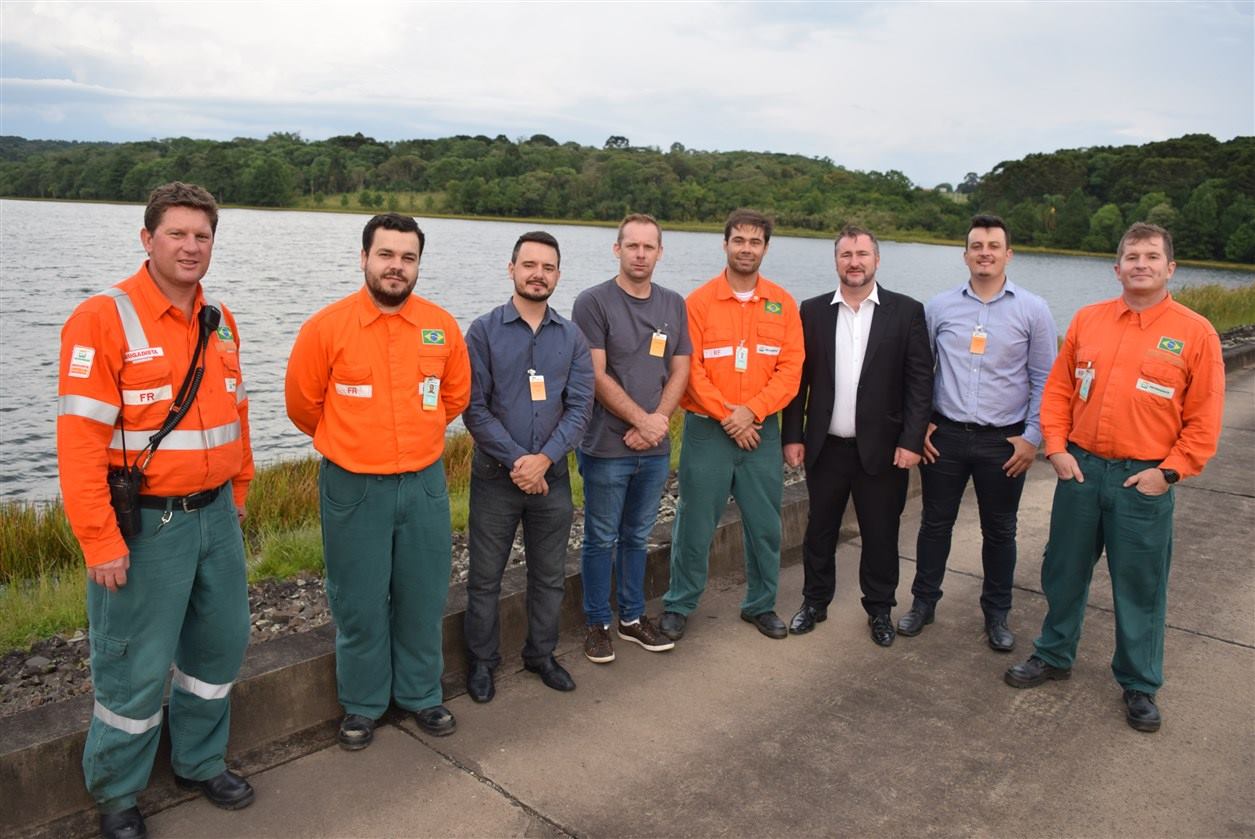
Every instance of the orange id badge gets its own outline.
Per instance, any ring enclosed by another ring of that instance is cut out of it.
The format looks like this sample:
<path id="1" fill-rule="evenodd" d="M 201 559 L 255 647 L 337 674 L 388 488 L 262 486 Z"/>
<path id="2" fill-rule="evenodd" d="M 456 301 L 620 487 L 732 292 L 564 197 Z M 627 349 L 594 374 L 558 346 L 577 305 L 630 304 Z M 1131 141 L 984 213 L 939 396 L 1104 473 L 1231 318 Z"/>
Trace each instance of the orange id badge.
<path id="1" fill-rule="evenodd" d="M 985 353 L 987 341 L 987 334 L 982 326 L 978 325 L 974 331 L 971 340 L 969 348 L 970 353 L 974 355 L 982 355 Z"/>
<path id="2" fill-rule="evenodd" d="M 666 334 L 660 331 L 655 331 L 652 335 L 649 348 L 649 355 L 653 357 L 660 358 L 664 357 L 667 338 Z"/>
<path id="3" fill-rule="evenodd" d="M 536 374 L 534 370 L 529 370 L 528 380 L 529 382 L 531 402 L 542 402 L 546 400 L 545 380 L 543 374 Z"/>

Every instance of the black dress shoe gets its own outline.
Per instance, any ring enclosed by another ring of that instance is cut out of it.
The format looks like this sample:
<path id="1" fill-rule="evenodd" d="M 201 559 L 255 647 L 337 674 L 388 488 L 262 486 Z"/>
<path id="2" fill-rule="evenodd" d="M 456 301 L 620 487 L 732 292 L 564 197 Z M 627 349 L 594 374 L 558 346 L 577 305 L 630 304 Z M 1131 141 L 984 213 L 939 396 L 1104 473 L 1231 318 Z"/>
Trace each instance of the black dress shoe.
<path id="1" fill-rule="evenodd" d="M 476 662 L 471 665 L 467 678 L 467 690 L 472 700 L 478 703 L 486 703 L 492 700 L 495 695 L 495 688 L 492 668 L 485 662 Z"/>
<path id="2" fill-rule="evenodd" d="M 146 839 L 147 835 L 146 826 L 138 807 L 132 807 L 118 812 L 100 815 L 100 829 L 103 839 Z"/>
<path id="3" fill-rule="evenodd" d="M 1151 695 L 1141 691 L 1126 689 L 1122 695 L 1126 704 L 1126 718 L 1129 725 L 1136 730 L 1146 732 L 1153 732 L 1158 731 L 1161 725 L 1161 715 Z"/>
<path id="4" fill-rule="evenodd" d="M 375 721 L 366 716 L 355 714 L 346 714 L 341 723 L 336 740 L 342 748 L 350 751 L 363 749 L 370 745 L 373 740 L 373 733 L 375 726 Z"/>
<path id="5" fill-rule="evenodd" d="M 671 640 L 676 641 L 680 640 L 683 636 L 685 632 L 687 620 L 687 616 L 676 612 L 664 611 L 661 615 L 657 624 L 659 631 Z"/>
<path id="6" fill-rule="evenodd" d="M 935 616 L 935 609 L 913 604 L 911 609 L 900 618 L 897 625 L 897 632 L 904 636 L 911 637 L 918 636 L 925 626 L 934 622 Z"/>
<path id="7" fill-rule="evenodd" d="M 788 628 L 774 611 L 767 611 L 756 615 L 752 615 L 746 612 L 741 612 L 741 620 L 754 624 L 761 633 L 769 638 L 778 639 L 786 638 L 788 634 Z"/>
<path id="8" fill-rule="evenodd" d="M 448 736 L 456 731 L 456 721 L 453 714 L 442 704 L 414 712 L 415 721 L 424 732 L 432 736 Z"/>
<path id="9" fill-rule="evenodd" d="M 792 618 L 789 627 L 789 632 L 793 634 L 804 634 L 812 631 L 817 623 L 824 622 L 827 618 L 826 609 L 817 608 L 804 603 L 798 611 Z"/>
<path id="10" fill-rule="evenodd" d="M 891 617 L 888 613 L 869 616 L 868 623 L 871 628 L 870 633 L 873 640 L 878 646 L 887 647 L 892 645 L 896 634 L 893 625 Z"/>
<path id="11" fill-rule="evenodd" d="M 1070 679 L 1071 673 L 1070 669 L 1055 668 L 1034 655 L 1024 662 L 1011 667 L 1004 673 L 1004 680 L 1008 685 L 1018 688 L 1030 688 L 1040 685 L 1049 680 L 1065 680 Z"/>
<path id="12" fill-rule="evenodd" d="M 565 692 L 573 691 L 576 687 L 575 682 L 567 671 L 559 664 L 553 656 L 549 656 L 548 658 L 538 663 L 525 662 L 525 670 L 539 675 L 544 684 L 552 689 Z"/>
<path id="13" fill-rule="evenodd" d="M 989 646 L 996 651 L 1004 652 L 1011 651 L 1015 644 L 1015 638 L 1008 626 L 1005 618 L 991 618 L 986 621 L 985 629 Z"/>
<path id="14" fill-rule="evenodd" d="M 183 789 L 194 789 L 199 791 L 215 806 L 229 810 L 237 810 L 249 806 L 254 800 L 254 791 L 248 781 L 228 769 L 214 777 L 201 781 L 175 776 L 176 784 Z"/>

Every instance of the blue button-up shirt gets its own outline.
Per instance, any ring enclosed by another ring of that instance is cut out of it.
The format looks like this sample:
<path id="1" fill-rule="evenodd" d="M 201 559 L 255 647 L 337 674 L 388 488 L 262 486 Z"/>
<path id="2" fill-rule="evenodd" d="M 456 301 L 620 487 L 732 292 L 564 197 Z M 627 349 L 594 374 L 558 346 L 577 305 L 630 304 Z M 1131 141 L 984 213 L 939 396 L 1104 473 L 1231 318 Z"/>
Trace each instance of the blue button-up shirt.
<path id="1" fill-rule="evenodd" d="M 953 421 L 1002 427 L 1024 421 L 1024 439 L 1037 446 L 1042 442 L 1039 416 L 1043 389 L 1058 349 L 1057 330 L 1044 299 L 1007 281 L 1001 291 L 987 303 L 974 294 L 969 283 L 935 296 L 925 305 L 927 324 L 936 363 L 934 410 Z M 979 324 L 986 333 L 984 354 L 972 353 L 972 340 Z"/>
<path id="2" fill-rule="evenodd" d="M 475 320 L 465 335 L 472 368 L 471 401 L 462 419 L 480 450 L 510 469 L 518 458 L 528 454 L 544 454 L 554 463 L 565 463 L 566 454 L 579 444 L 592 412 L 594 397 L 594 376 L 587 342 L 578 327 L 548 307 L 539 328 L 533 333 L 531 326 L 521 317 L 511 300 Z M 544 377 L 545 400 L 533 401 L 529 377 L 533 372 Z"/>

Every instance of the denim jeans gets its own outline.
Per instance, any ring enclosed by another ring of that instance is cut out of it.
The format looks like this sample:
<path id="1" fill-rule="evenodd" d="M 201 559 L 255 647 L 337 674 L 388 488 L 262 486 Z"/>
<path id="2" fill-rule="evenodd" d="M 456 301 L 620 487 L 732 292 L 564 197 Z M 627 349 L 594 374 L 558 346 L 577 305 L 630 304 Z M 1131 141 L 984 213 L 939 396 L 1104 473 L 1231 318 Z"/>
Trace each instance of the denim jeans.
<path id="1" fill-rule="evenodd" d="M 589 625 L 608 625 L 611 619 L 609 602 L 612 568 L 616 578 L 619 619 L 626 622 L 639 618 L 644 611 L 644 579 L 648 537 L 657 520 L 660 497 L 669 472 L 669 455 L 658 455 L 603 458 L 577 452 L 577 458 L 584 485 L 584 504 L 585 525 L 581 557 L 585 615 Z"/>

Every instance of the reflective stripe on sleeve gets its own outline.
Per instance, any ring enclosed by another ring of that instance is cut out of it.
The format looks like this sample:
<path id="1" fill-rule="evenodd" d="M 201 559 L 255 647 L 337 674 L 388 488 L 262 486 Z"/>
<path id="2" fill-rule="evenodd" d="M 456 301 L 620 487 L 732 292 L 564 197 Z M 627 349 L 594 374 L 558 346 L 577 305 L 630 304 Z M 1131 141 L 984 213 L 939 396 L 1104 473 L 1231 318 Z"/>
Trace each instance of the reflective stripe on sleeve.
<path id="1" fill-rule="evenodd" d="M 172 686 L 184 692 L 205 700 L 217 700 L 226 698 L 229 694 L 234 682 L 229 682 L 225 684 L 214 684 L 203 681 L 182 672 L 176 665 L 173 670 Z"/>
<path id="2" fill-rule="evenodd" d="M 200 451 L 212 449 L 238 441 L 241 437 L 241 426 L 239 419 L 227 424 L 203 430 L 173 430 L 161 442 L 161 450 Z M 127 429 L 125 433 L 125 445 L 128 450 L 138 450 L 147 445 L 150 437 L 157 433 L 157 429 L 139 430 Z M 123 430 L 115 428 L 110 444 L 110 449 L 122 451 L 124 439 Z"/>
<path id="3" fill-rule="evenodd" d="M 140 735 L 160 725 L 162 718 L 162 710 L 160 709 L 153 715 L 146 719 L 138 720 L 122 716 L 111 711 L 96 700 L 94 707 L 94 716 L 108 726 L 132 735 Z"/>
<path id="4" fill-rule="evenodd" d="M 112 297 L 127 340 L 129 350 L 146 349 L 149 345 L 138 314 L 133 303 L 125 291 L 117 287 L 112 287 L 102 292 L 103 296 Z"/>
<path id="5" fill-rule="evenodd" d="M 115 424 L 120 408 L 109 403 L 89 397 L 78 395 L 66 395 L 60 397 L 58 401 L 58 415 L 69 415 L 83 417 L 111 426 Z"/>
<path id="6" fill-rule="evenodd" d="M 236 397 L 237 405 L 247 399 L 246 388 L 243 381 L 239 381 L 236 386 Z"/>

